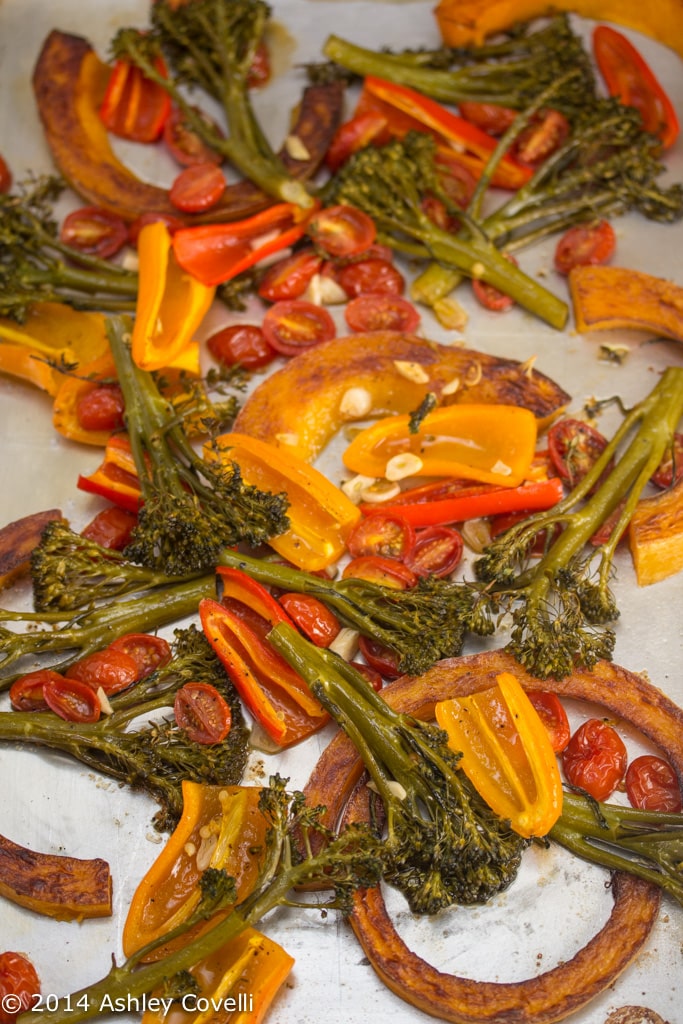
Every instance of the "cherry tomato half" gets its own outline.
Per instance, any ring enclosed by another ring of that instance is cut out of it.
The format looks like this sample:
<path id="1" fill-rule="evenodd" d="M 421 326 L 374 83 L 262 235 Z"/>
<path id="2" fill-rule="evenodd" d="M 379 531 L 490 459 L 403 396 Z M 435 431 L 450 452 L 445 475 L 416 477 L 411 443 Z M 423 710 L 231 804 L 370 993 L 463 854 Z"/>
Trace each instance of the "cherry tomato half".
<path id="1" fill-rule="evenodd" d="M 26 674 L 15 681 L 10 688 L 9 693 L 11 706 L 18 711 L 41 711 L 49 709 L 45 700 L 43 690 L 45 684 L 49 681 L 63 678 L 60 673 L 50 669 L 40 669 Z"/>
<path id="2" fill-rule="evenodd" d="M 538 714 L 548 733 L 553 750 L 557 753 L 562 752 L 566 747 L 570 739 L 571 732 L 567 714 L 558 696 L 551 691 L 527 691 L 527 696 Z"/>
<path id="3" fill-rule="evenodd" d="M 43 691 L 45 700 L 49 708 L 60 717 L 67 721 L 83 723 L 93 723 L 99 720 L 101 712 L 101 706 L 95 690 L 85 682 L 74 678 L 60 677 L 56 679 L 50 679 L 44 684 Z"/>
<path id="4" fill-rule="evenodd" d="M 239 324 L 226 327 L 213 334 L 207 341 L 207 348 L 219 364 L 229 367 L 239 365 L 248 370 L 260 369 L 270 364 L 276 357 L 276 352 L 266 339 L 264 332 L 258 325 Z"/>
<path id="5" fill-rule="evenodd" d="M 84 657 L 69 667 L 66 672 L 67 679 L 82 682 L 95 691 L 101 687 L 107 695 L 112 695 L 127 689 L 140 678 L 138 664 L 131 655 L 122 650 L 115 650 L 109 647 Z"/>
<path id="6" fill-rule="evenodd" d="M 247 83 L 249 87 L 261 87 L 269 82 L 271 75 L 271 67 L 270 52 L 267 43 L 261 38 L 256 47 L 252 59 L 248 74 Z"/>
<path id="7" fill-rule="evenodd" d="M 307 229 L 308 234 L 322 251 L 331 257 L 346 257 L 364 252 L 375 241 L 376 229 L 373 221 L 366 213 L 352 206 L 342 204 L 322 209 L 314 215 L 309 222 Z"/>
<path id="8" fill-rule="evenodd" d="M 608 443 L 606 438 L 596 429 L 586 422 L 570 418 L 558 421 L 549 429 L 547 441 L 550 458 L 557 474 L 573 489 L 586 475 L 601 455 Z"/>
<path id="9" fill-rule="evenodd" d="M 221 168 L 214 163 L 204 161 L 187 167 L 177 175 L 172 184 L 169 193 L 169 198 L 174 207 L 185 213 L 196 213 L 209 210 L 219 202 L 226 188 L 226 181 Z"/>
<path id="10" fill-rule="evenodd" d="M 212 164 L 220 165 L 223 161 L 223 156 L 209 147 L 195 131 L 191 129 L 185 120 L 182 112 L 176 107 L 172 107 L 171 111 L 164 124 L 162 136 L 163 143 L 171 156 L 180 166 L 187 167 L 199 164 Z M 218 134 L 222 134 L 217 124 L 206 114 L 198 108 L 194 108 L 201 118 Z"/>
<path id="11" fill-rule="evenodd" d="M 174 715 L 178 727 L 186 733 L 190 741 L 205 745 L 212 745 L 222 742 L 229 733 L 231 725 L 231 714 L 230 707 L 217 689 L 210 684 L 199 682 L 191 682 L 186 684 L 177 691 L 174 703 Z"/>
<path id="12" fill-rule="evenodd" d="M 121 507 L 111 506 L 100 511 L 81 532 L 82 536 L 104 548 L 121 552 L 129 543 L 132 531 L 137 522 L 137 516 Z"/>
<path id="13" fill-rule="evenodd" d="M 616 245 L 616 236 L 611 224 L 603 219 L 587 224 L 578 224 L 567 230 L 557 242 L 554 258 L 554 264 L 557 271 L 567 275 L 575 266 L 600 265 L 607 263 L 614 253 Z"/>
<path id="14" fill-rule="evenodd" d="M 562 765 L 566 779 L 571 785 L 584 790 L 596 800 L 604 801 L 614 792 L 624 778 L 627 762 L 627 752 L 623 742 L 615 729 L 603 720 L 592 718 L 584 722 L 572 735 L 562 754 Z"/>
<path id="15" fill-rule="evenodd" d="M 12 176 L 9 168 L 6 162 L 2 156 L 0 156 L 0 194 L 5 193 L 10 191 L 12 183 Z"/>
<path id="16" fill-rule="evenodd" d="M 323 264 L 323 258 L 311 248 L 301 250 L 275 262 L 266 271 L 258 287 L 258 293 L 260 297 L 269 302 L 301 298 L 315 275 L 320 272 Z"/>
<path id="17" fill-rule="evenodd" d="M 359 650 L 369 666 L 381 675 L 385 679 L 397 679 L 402 673 L 398 666 L 399 659 L 397 654 L 390 648 L 375 639 L 363 636 L 359 637 Z"/>
<path id="18" fill-rule="evenodd" d="M 336 329 L 333 319 L 327 310 L 313 303 L 300 299 L 279 301 L 268 309 L 263 320 L 263 329 L 266 339 L 273 349 L 284 355 L 293 356 L 303 351 L 335 337 Z"/>
<path id="19" fill-rule="evenodd" d="M 512 125 L 518 112 L 514 109 L 497 104 L 473 101 L 462 101 L 458 104 L 459 112 L 463 118 L 489 134 L 495 136 L 501 135 Z"/>
<path id="20" fill-rule="evenodd" d="M 515 304 L 515 300 L 505 293 L 496 287 L 482 280 L 476 278 L 472 280 L 472 287 L 473 293 L 478 302 L 486 309 L 493 312 L 504 312 L 512 308 Z M 506 253 L 504 257 L 510 261 L 513 265 L 517 266 L 517 262 L 514 257 Z"/>
<path id="21" fill-rule="evenodd" d="M 405 559 L 406 565 L 419 576 L 432 575 L 441 578 L 450 575 L 461 561 L 464 547 L 463 538 L 457 530 L 451 527 L 439 525 L 425 528 L 416 532 L 414 547 Z"/>
<path id="22" fill-rule="evenodd" d="M 349 663 L 361 673 L 376 692 L 382 691 L 384 680 L 382 674 L 370 665 L 363 662 L 353 660 Z"/>
<path id="23" fill-rule="evenodd" d="M 13 1024 L 19 1015 L 31 1009 L 37 1001 L 41 990 L 38 975 L 31 961 L 22 954 L 11 951 L 0 952 L 0 1024 Z M 17 1002 L 15 1009 L 12 999 L 7 997 L 16 997 Z"/>
<path id="24" fill-rule="evenodd" d="M 552 109 L 540 111 L 527 127 L 520 134 L 516 141 L 514 148 L 517 159 L 529 165 L 536 166 L 555 152 L 564 142 L 570 133 L 570 126 L 566 117 L 558 111 Z"/>
<path id="25" fill-rule="evenodd" d="M 352 558 L 375 556 L 404 560 L 408 558 L 413 550 L 415 542 L 415 532 L 411 525 L 400 516 L 382 511 L 377 511 L 362 518 L 352 530 L 347 539 L 348 551 Z"/>
<path id="26" fill-rule="evenodd" d="M 336 279 L 348 297 L 352 299 L 363 294 L 381 294 L 402 295 L 405 289 L 405 280 L 402 274 L 391 262 L 378 258 L 371 258 L 347 264 L 339 269 L 336 273 Z"/>
<path id="27" fill-rule="evenodd" d="M 79 424 L 84 430 L 102 431 L 113 431 L 123 427 L 125 406 L 123 394 L 118 384 L 95 386 L 79 396 L 76 403 L 76 417 Z"/>
<path id="28" fill-rule="evenodd" d="M 413 588 L 417 583 L 419 577 L 407 566 L 398 560 L 375 555 L 360 556 L 349 561 L 342 571 L 342 579 L 356 578 L 365 580 L 385 587 L 403 590 Z"/>
<path id="29" fill-rule="evenodd" d="M 345 309 L 345 320 L 352 331 L 360 333 L 378 330 L 393 330 L 408 333 L 415 331 L 420 322 L 420 315 L 416 307 L 400 295 L 367 293 L 358 296 L 350 301 Z"/>
<path id="30" fill-rule="evenodd" d="M 160 135 L 171 108 L 170 98 L 162 87 L 145 76 L 139 68 L 124 60 L 117 60 L 113 66 L 99 111 L 100 117 L 108 131 L 118 136 L 135 142 L 148 143 L 156 141 Z M 166 77 L 166 66 L 162 58 L 158 57 L 154 62 L 157 71 Z"/>
<path id="31" fill-rule="evenodd" d="M 144 679 L 161 667 L 169 663 L 172 657 L 172 650 L 170 644 L 162 637 L 156 635 L 144 633 L 129 633 L 119 637 L 110 643 L 107 649 L 110 652 L 122 652 L 128 657 L 132 658 L 136 665 L 137 671 L 137 680 Z"/>
<path id="32" fill-rule="evenodd" d="M 643 755 L 636 758 L 630 763 L 625 776 L 625 787 L 629 801 L 633 807 L 650 811 L 680 813 L 682 806 L 681 791 L 677 777 L 671 765 L 661 758 L 654 755 Z"/>
<path id="33" fill-rule="evenodd" d="M 320 601 L 311 595 L 305 595 L 294 593 L 287 593 L 279 596 L 279 601 L 299 630 L 315 645 L 322 648 L 329 647 L 340 631 L 341 625 L 336 616 Z"/>
<path id="34" fill-rule="evenodd" d="M 666 489 L 683 479 L 683 433 L 676 432 L 673 438 L 673 443 L 669 447 L 659 466 L 651 478 L 652 483 L 659 488 Z"/>
<path id="35" fill-rule="evenodd" d="M 122 218 L 111 212 L 94 206 L 89 206 L 73 211 L 67 215 L 62 223 L 60 231 L 60 241 L 79 253 L 107 259 L 119 252 L 128 241 L 128 227 Z"/>

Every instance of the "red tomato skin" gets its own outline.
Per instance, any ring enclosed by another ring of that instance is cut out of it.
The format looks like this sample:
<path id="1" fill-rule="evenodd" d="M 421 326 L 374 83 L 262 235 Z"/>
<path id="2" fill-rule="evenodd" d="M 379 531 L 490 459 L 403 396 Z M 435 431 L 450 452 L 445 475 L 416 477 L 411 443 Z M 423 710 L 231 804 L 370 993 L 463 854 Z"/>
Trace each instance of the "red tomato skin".
<path id="1" fill-rule="evenodd" d="M 398 665 L 398 656 L 393 650 L 372 638 L 361 636 L 359 640 L 359 650 L 368 665 L 385 679 L 398 679 L 402 673 Z"/>
<path id="2" fill-rule="evenodd" d="M 323 264 L 323 258 L 312 249 L 305 249 L 279 260 L 267 269 L 257 289 L 260 297 L 269 302 L 273 302 L 300 298 L 305 292 L 314 276 L 321 271 Z"/>
<path id="3" fill-rule="evenodd" d="M 272 72 L 271 65 L 270 52 L 267 43 L 262 38 L 257 45 L 253 56 L 251 65 L 248 74 L 247 83 L 249 87 L 256 88 L 266 85 L 270 80 Z"/>
<path id="4" fill-rule="evenodd" d="M 123 138 L 140 143 L 152 143 L 160 137 L 164 123 L 170 112 L 171 104 L 169 97 L 163 88 L 144 76 L 140 69 L 124 60 L 118 60 L 114 64 L 99 111 L 100 117 L 108 131 Z M 156 58 L 155 64 L 158 71 L 165 76 L 167 72 L 163 58 Z"/>
<path id="5" fill-rule="evenodd" d="M 683 433 L 675 432 L 673 441 L 652 477 L 651 480 L 654 485 L 662 489 L 667 489 L 683 479 Z"/>
<path id="6" fill-rule="evenodd" d="M 571 785 L 584 790 L 598 801 L 604 801 L 612 794 L 623 780 L 627 764 L 627 752 L 623 742 L 614 728 L 602 720 L 593 718 L 586 721 L 574 732 L 562 754 L 562 765 L 566 779 Z"/>
<path id="7" fill-rule="evenodd" d="M 100 385 L 92 388 L 79 397 L 76 404 L 76 417 L 79 424 L 83 429 L 97 431 L 101 430 L 110 431 L 121 429 L 124 425 L 124 419 L 125 405 L 122 391 L 118 385 Z"/>
<path id="8" fill-rule="evenodd" d="M 123 219 L 108 211 L 94 206 L 89 206 L 73 211 L 67 215 L 62 223 L 60 231 L 60 241 L 77 252 L 107 260 L 117 254 L 129 240 L 128 228 Z"/>
<path id="9" fill-rule="evenodd" d="M 209 683 L 191 682 L 186 684 L 177 691 L 174 703 L 174 715 L 178 727 L 187 733 L 190 740 L 203 745 L 212 745 L 222 742 L 229 733 L 231 725 L 231 712 L 229 706 L 217 689 Z"/>
<path id="10" fill-rule="evenodd" d="M 312 217 L 307 228 L 307 233 L 319 249 L 331 257 L 346 257 L 361 254 L 375 241 L 376 229 L 373 221 L 366 213 L 352 206 L 342 204 L 332 207 L 324 208 Z"/>
<path id="11" fill-rule="evenodd" d="M 262 329 L 256 325 L 240 324 L 226 327 L 213 334 L 207 341 L 207 349 L 217 362 L 228 367 L 239 365 L 248 370 L 254 370 L 266 367 L 276 358 L 277 354 L 266 338 Z"/>
<path id="12" fill-rule="evenodd" d="M 640 755 L 629 764 L 625 777 L 625 786 L 628 799 L 633 807 L 650 811 L 680 813 L 682 806 L 681 789 L 675 772 L 668 762 L 654 755 Z"/>
<path id="13" fill-rule="evenodd" d="M 347 548 L 352 558 L 377 556 L 405 561 L 412 553 L 415 543 L 415 532 L 412 526 L 400 516 L 382 511 L 377 511 L 361 519 L 352 530 L 347 539 Z"/>
<path id="14" fill-rule="evenodd" d="M 391 262 L 378 258 L 370 258 L 345 265 L 336 271 L 336 279 L 348 297 L 352 299 L 363 294 L 381 294 L 402 295 L 405 290 L 405 279 L 401 273 Z"/>
<path id="15" fill-rule="evenodd" d="M 55 680 L 50 680 L 45 683 L 43 690 L 45 700 L 50 710 L 66 721 L 85 723 L 93 723 L 99 720 L 101 712 L 101 707 L 95 690 L 86 683 L 78 679 L 62 677 Z"/>
<path id="16" fill-rule="evenodd" d="M 100 511 L 81 532 L 82 536 L 104 548 L 111 550 L 122 551 L 130 541 L 131 533 L 137 522 L 137 516 L 120 507 L 112 506 Z"/>
<path id="17" fill-rule="evenodd" d="M 458 105 L 461 116 L 487 133 L 496 137 L 503 134 L 512 124 L 518 112 L 512 108 L 496 104 L 473 101 L 461 101 Z"/>
<path id="18" fill-rule="evenodd" d="M 514 307 L 515 300 L 494 286 L 484 281 L 476 278 L 472 280 L 472 287 L 473 293 L 478 302 L 486 309 L 493 312 L 504 312 Z M 505 253 L 505 258 L 514 265 L 517 266 L 517 261 L 512 255 Z"/>
<path id="19" fill-rule="evenodd" d="M 603 219 L 590 224 L 576 225 L 567 230 L 558 241 L 555 251 L 554 260 L 555 270 L 566 275 L 576 266 L 603 265 L 611 259 L 616 247 L 616 236 L 612 225 Z"/>
<path id="20" fill-rule="evenodd" d="M 416 532 L 413 548 L 405 559 L 406 564 L 417 576 L 427 576 L 431 575 L 441 578 L 449 576 L 455 569 L 462 559 L 464 544 L 462 536 L 456 529 L 446 526 L 431 526 Z"/>
<path id="21" fill-rule="evenodd" d="M 162 135 L 163 142 L 171 157 L 182 167 L 188 167 L 200 164 L 212 163 L 218 166 L 224 161 L 222 155 L 209 147 L 196 132 L 191 129 L 184 120 L 182 112 L 176 107 L 172 107 L 171 111 L 164 124 Z M 217 133 L 221 134 L 220 129 L 217 124 L 204 113 L 195 108 L 201 116 Z"/>
<path id="22" fill-rule="evenodd" d="M 328 648 L 340 632 L 341 624 L 335 615 L 321 602 L 313 596 L 294 593 L 287 593 L 279 596 L 279 602 L 301 632 L 316 646 L 323 648 Z"/>
<path id="23" fill-rule="evenodd" d="M 42 669 L 26 674 L 15 681 L 10 688 L 9 693 L 10 702 L 13 709 L 19 711 L 39 711 L 48 710 L 48 705 L 44 698 L 43 688 L 47 682 L 64 678 L 61 674 L 49 669 Z"/>
<path id="24" fill-rule="evenodd" d="M 548 733 L 553 750 L 557 753 L 561 753 L 566 747 L 569 742 L 571 733 L 568 718 L 565 710 L 557 695 L 551 692 L 529 690 L 527 695 L 542 721 Z"/>
<path id="25" fill-rule="evenodd" d="M 174 179 L 169 192 L 169 198 L 172 204 L 179 210 L 186 213 L 197 213 L 209 210 L 219 203 L 227 184 L 222 171 L 214 162 L 205 162 L 187 167 Z"/>
<path id="26" fill-rule="evenodd" d="M 375 555 L 360 556 L 349 561 L 342 571 L 342 579 L 359 578 L 390 588 L 403 590 L 413 588 L 417 583 L 419 577 L 407 566 L 398 560 Z"/>
<path id="27" fill-rule="evenodd" d="M 172 657 L 172 650 L 170 645 L 164 638 L 152 634 L 140 633 L 129 633 L 119 637 L 110 643 L 108 647 L 108 651 L 122 652 L 136 663 L 137 671 L 137 681 L 146 678 L 159 668 L 164 666 L 170 662 Z"/>
<path id="28" fill-rule="evenodd" d="M 38 1000 L 41 990 L 38 974 L 30 960 L 22 954 L 11 951 L 5 951 L 0 954 L 0 1024 L 13 1024 L 20 1013 L 30 1010 Z M 19 1004 L 15 1011 L 7 997 L 18 997 Z"/>
<path id="29" fill-rule="evenodd" d="M 539 112 L 529 125 L 520 134 L 515 144 L 515 156 L 522 162 L 535 167 L 561 147 L 570 133 L 570 126 L 566 117 L 557 110 L 546 110 Z"/>
<path id="30" fill-rule="evenodd" d="M 263 329 L 266 339 L 273 349 L 282 355 L 291 356 L 335 337 L 336 327 L 333 319 L 327 310 L 310 302 L 300 299 L 279 301 L 268 309 L 263 320 Z"/>
<path id="31" fill-rule="evenodd" d="M 585 476 L 603 452 L 608 442 L 602 434 L 589 424 L 583 421 L 567 418 L 554 423 L 548 433 L 548 449 L 551 462 L 557 474 L 571 488 L 575 487 Z"/>
<path id="32" fill-rule="evenodd" d="M 378 330 L 393 330 L 410 333 L 416 330 L 420 322 L 420 315 L 416 307 L 400 295 L 367 293 L 359 295 L 348 303 L 345 309 L 345 318 L 348 326 L 353 332 L 362 333 Z"/>
<path id="33" fill-rule="evenodd" d="M 76 662 L 67 669 L 65 674 L 67 679 L 82 682 L 96 692 L 100 686 L 107 695 L 112 695 L 128 688 L 140 678 L 138 664 L 135 659 L 124 651 L 109 647 L 88 655 Z"/>
<path id="34" fill-rule="evenodd" d="M 362 662 L 353 660 L 349 664 L 351 665 L 361 673 L 376 692 L 380 692 L 383 689 L 384 681 L 382 674 L 370 665 Z"/>
<path id="35" fill-rule="evenodd" d="M 10 191 L 12 184 L 12 174 L 6 162 L 2 156 L 0 156 L 0 193 L 6 193 Z"/>

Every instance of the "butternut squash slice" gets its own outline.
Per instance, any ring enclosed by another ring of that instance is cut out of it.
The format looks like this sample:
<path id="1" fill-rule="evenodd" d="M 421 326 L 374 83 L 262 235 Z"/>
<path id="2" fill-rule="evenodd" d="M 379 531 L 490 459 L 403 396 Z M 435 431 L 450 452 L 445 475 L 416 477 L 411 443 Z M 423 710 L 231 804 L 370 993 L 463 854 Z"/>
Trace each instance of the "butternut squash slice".
<path id="1" fill-rule="evenodd" d="M 647 586 L 669 577 L 683 570 L 683 479 L 677 485 L 656 495 L 640 500 L 632 516 L 628 530 L 628 540 L 638 585 Z"/>
<path id="2" fill-rule="evenodd" d="M 683 288 L 669 281 L 643 272 L 611 266 L 584 266 L 573 269 L 568 277 L 576 328 L 580 333 L 621 328 L 637 329 L 683 342 Z"/>
<path id="3" fill-rule="evenodd" d="M 644 4 L 636 0 L 440 0 L 434 12 L 444 42 L 451 46 L 463 46 L 478 45 L 488 36 L 508 29 L 515 23 L 547 15 L 559 11 L 567 11 L 591 19 L 618 24 L 642 33 L 670 47 L 683 57 L 683 0 L 657 0 L 656 4 Z"/>
<path id="4" fill-rule="evenodd" d="M 29 570 L 31 553 L 40 541 L 43 531 L 49 522 L 63 519 L 62 512 L 57 508 L 28 515 L 8 524 L 0 530 L 0 590 L 5 589 Z"/>
<path id="5" fill-rule="evenodd" d="M 80 920 L 87 918 L 111 916 L 112 911 L 112 883 L 108 863 L 101 859 L 78 859 L 74 857 L 35 852 L 19 845 L 0 835 L 0 895 L 15 903 L 41 914 L 60 920 Z"/>

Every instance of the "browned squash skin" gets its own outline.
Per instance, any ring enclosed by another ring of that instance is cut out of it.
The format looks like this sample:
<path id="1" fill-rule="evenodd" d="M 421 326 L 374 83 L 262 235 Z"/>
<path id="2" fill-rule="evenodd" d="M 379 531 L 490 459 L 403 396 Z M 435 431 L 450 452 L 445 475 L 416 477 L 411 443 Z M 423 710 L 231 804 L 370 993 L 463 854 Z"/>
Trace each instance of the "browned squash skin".
<path id="1" fill-rule="evenodd" d="M 457 379 L 461 382 L 454 392 L 444 397 L 444 403 L 470 402 L 524 405 L 535 414 L 541 429 L 568 404 L 570 396 L 551 379 L 536 371 L 529 371 L 520 362 L 488 355 L 464 348 L 445 346 L 414 336 L 388 330 L 335 339 L 299 354 L 259 385 L 245 403 L 235 423 L 235 430 L 284 447 L 308 461 L 315 459 L 338 429 L 354 417 L 342 415 L 340 408 L 343 397 L 352 386 L 367 389 L 372 399 L 371 415 L 405 414 L 416 409 L 429 390 L 440 398 L 445 387 Z M 416 363 L 427 374 L 428 382 L 422 383 L 409 379 L 396 363 Z"/>
<path id="2" fill-rule="evenodd" d="M 49 522 L 63 519 L 60 509 L 52 509 L 31 514 L 8 524 L 0 530 L 0 591 L 10 585 L 19 577 L 29 570 L 31 553 L 40 541 L 42 533 Z"/>

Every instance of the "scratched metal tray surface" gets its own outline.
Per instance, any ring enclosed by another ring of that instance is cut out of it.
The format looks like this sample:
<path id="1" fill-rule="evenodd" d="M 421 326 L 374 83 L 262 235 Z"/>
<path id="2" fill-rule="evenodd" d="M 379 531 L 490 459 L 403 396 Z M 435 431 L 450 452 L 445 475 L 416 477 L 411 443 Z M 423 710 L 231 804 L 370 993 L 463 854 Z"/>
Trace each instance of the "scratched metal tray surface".
<path id="1" fill-rule="evenodd" d="M 152 828 L 153 804 L 53 753 L 0 746 L 0 831 L 12 840 L 37 850 L 108 859 L 114 881 L 114 913 L 110 919 L 74 924 L 51 921 L 3 901 L 0 905 L 0 948 L 27 952 L 37 967 L 45 996 L 67 993 L 101 978 L 120 954 L 121 931 L 130 899 L 139 880 L 160 851 L 162 839 Z M 407 943 L 439 968 L 478 980 L 514 981 L 539 973 L 572 956 L 596 932 L 610 911 L 604 873 L 554 849 L 529 853 L 514 886 L 486 907 L 453 910 L 433 920 L 413 921 L 397 897 L 389 904 Z M 583 337 L 570 328 L 559 334 L 518 310 L 499 316 L 475 307 L 465 287 L 461 297 L 471 316 L 463 333 L 446 332 L 426 314 L 420 330 L 428 338 L 523 360 L 535 357 L 535 367 L 559 380 L 572 396 L 571 410 L 579 413 L 586 401 L 619 394 L 627 406 L 647 394 L 664 366 L 682 363 L 682 346 L 629 331 Z M 273 1024 L 354 1024 L 428 1020 L 385 988 L 375 976 L 347 925 L 333 916 L 282 910 L 269 917 L 264 928 L 296 958 L 296 966 L 269 1014 Z M 147 21 L 144 0 L 80 3 L 76 0 L 0 0 L 0 148 L 17 178 L 51 167 L 30 88 L 30 73 L 44 37 L 53 27 L 87 36 L 102 55 L 117 27 Z M 438 38 L 430 2 L 365 2 L 361 0 L 278 0 L 274 4 L 275 80 L 255 98 L 274 145 L 285 136 L 290 111 L 305 81 L 301 63 L 317 59 L 329 30 L 372 46 L 436 45 Z M 0 517 L 2 524 L 37 510 L 58 506 L 78 529 L 98 511 L 98 500 L 75 490 L 76 475 L 93 471 L 101 453 L 65 442 L 52 431 L 49 402 L 30 387 L 0 378 Z M 620 609 L 615 660 L 632 671 L 645 672 L 654 684 L 683 704 L 682 612 L 683 580 L 679 575 L 647 589 L 638 589 L 628 553 L 618 555 L 615 588 Z M 642 1006 L 659 1015 L 641 1019 L 681 1024 L 680 989 L 683 911 L 667 899 L 645 950 L 611 988 L 571 1018 L 574 1024 L 602 1024 L 620 1006 Z M 628 216 L 617 223 L 617 263 L 682 282 L 683 225 L 661 227 Z M 246 780 L 256 783 L 275 769 L 301 787 L 329 737 L 329 731 L 278 757 L 255 755 Z M 683 113 L 683 64 L 674 52 L 628 32 L 640 46 Z M 117 147 L 143 177 L 169 184 L 174 168 L 157 148 Z M 550 245 L 522 254 L 522 265 L 562 295 L 567 287 L 552 269 Z M 626 345 L 629 353 L 620 366 L 599 357 L 603 341 Z M 667 157 L 671 179 L 683 180 L 683 139 Z M 337 480 L 340 471 L 339 446 L 332 446 L 319 464 Z M 216 309 L 206 322 L 205 335 L 230 317 Z M 607 412 L 599 424 L 608 434 L 617 421 Z M 241 318 L 256 319 L 260 309 L 253 303 Z M 114 1015 L 122 1023 L 138 1019 L 134 1012 Z M 638 737 L 628 737 L 632 752 L 643 749 Z M 591 25 L 576 19 L 577 28 L 588 34 Z M 575 721 L 587 710 L 574 708 Z M 334 310 L 342 334 L 341 311 Z M 71 196 L 66 205 L 81 205 Z"/>

